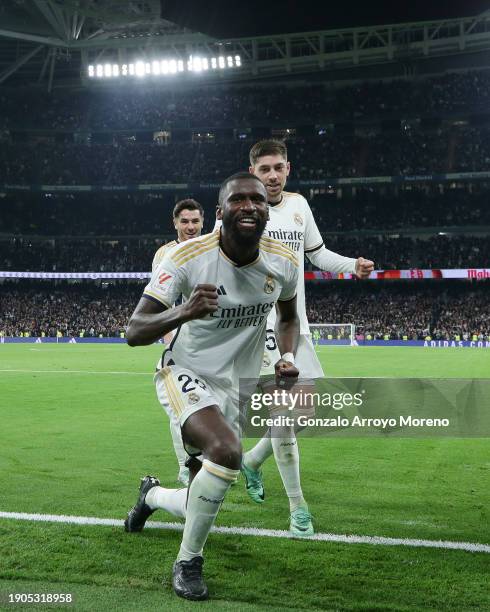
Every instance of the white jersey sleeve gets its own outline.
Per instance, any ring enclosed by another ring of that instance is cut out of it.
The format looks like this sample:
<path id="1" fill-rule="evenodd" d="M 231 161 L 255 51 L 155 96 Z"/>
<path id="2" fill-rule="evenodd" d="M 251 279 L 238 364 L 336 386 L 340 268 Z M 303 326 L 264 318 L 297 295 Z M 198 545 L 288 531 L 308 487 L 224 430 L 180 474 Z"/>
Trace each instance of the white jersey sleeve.
<path id="1" fill-rule="evenodd" d="M 307 201 L 303 198 L 305 222 L 304 233 L 304 252 L 307 256 L 309 252 L 313 252 L 318 249 L 323 245 L 323 240 L 314 218 L 310 207 Z"/>
<path id="2" fill-rule="evenodd" d="M 150 281 L 143 291 L 144 296 L 160 303 L 167 308 L 171 308 L 175 302 L 187 288 L 186 269 L 181 266 L 177 266 L 168 252 L 152 273 Z"/>
<path id="3" fill-rule="evenodd" d="M 297 263 L 288 262 L 288 265 L 284 279 L 281 292 L 278 298 L 278 301 L 289 301 L 293 299 L 297 295 L 298 277 L 299 279 L 298 267 L 299 267 Z M 294 257 L 294 254 L 291 250 L 291 253 Z"/>
<path id="4" fill-rule="evenodd" d="M 174 247 L 179 243 L 175 240 L 161 246 L 155 253 L 152 263 L 152 272 L 154 272 L 168 251 Z"/>
<path id="5" fill-rule="evenodd" d="M 343 256 L 331 251 L 326 248 L 314 218 L 310 207 L 307 201 L 304 201 L 305 207 L 305 223 L 304 252 L 310 261 L 314 265 L 323 270 L 336 273 L 355 273 L 356 259 Z"/>

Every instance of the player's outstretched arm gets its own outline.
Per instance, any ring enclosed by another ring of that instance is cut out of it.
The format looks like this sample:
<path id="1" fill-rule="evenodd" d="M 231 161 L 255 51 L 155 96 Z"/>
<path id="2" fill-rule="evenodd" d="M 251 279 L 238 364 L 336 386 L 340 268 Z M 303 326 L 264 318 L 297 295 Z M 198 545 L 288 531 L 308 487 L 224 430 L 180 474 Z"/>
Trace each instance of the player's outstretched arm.
<path id="1" fill-rule="evenodd" d="M 291 300 L 277 302 L 277 317 L 275 329 L 275 333 L 279 349 L 281 354 L 281 358 L 275 365 L 276 377 L 298 379 L 299 371 L 294 364 L 294 355 L 296 351 L 298 343 L 300 330 L 300 324 L 296 307 L 296 296 Z"/>
<path id="2" fill-rule="evenodd" d="M 194 319 L 202 318 L 218 309 L 218 299 L 216 286 L 203 284 L 195 287 L 187 301 L 181 305 L 171 308 L 166 308 L 164 304 L 147 298 L 143 296 L 140 300 L 129 322 L 126 333 L 127 343 L 131 346 L 149 345 L 180 325 Z"/>

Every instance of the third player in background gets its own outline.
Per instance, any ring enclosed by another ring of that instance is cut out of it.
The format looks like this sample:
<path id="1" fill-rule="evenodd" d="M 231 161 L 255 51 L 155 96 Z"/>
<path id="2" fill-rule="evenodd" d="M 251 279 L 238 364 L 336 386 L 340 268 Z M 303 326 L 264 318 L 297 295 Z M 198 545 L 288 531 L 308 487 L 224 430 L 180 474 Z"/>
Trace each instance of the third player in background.
<path id="1" fill-rule="evenodd" d="M 290 172 L 290 164 L 285 143 L 277 140 L 264 140 L 255 144 L 250 151 L 250 172 L 260 178 L 266 187 L 269 205 L 269 220 L 264 233 L 286 244 L 297 254 L 300 266 L 297 291 L 297 309 L 301 324 L 300 337 L 295 362 L 302 379 L 316 379 L 325 376 L 313 346 L 306 311 L 304 273 L 304 255 L 319 269 L 336 273 L 353 273 L 362 279 L 367 278 L 374 267 L 374 263 L 362 257 L 352 258 L 342 256 L 326 249 L 307 200 L 300 194 L 283 191 Z M 247 490 L 251 498 L 258 503 L 265 501 L 261 466 L 273 453 L 290 503 L 290 530 L 294 536 L 308 536 L 313 534 L 311 516 L 301 488 L 298 446 L 293 428 L 287 432 L 276 433 L 269 431 L 244 457 L 242 469 L 247 481 Z M 273 310 L 268 319 L 267 327 L 268 331 L 262 376 L 273 373 L 273 366 L 278 357 L 274 333 L 276 314 Z"/>

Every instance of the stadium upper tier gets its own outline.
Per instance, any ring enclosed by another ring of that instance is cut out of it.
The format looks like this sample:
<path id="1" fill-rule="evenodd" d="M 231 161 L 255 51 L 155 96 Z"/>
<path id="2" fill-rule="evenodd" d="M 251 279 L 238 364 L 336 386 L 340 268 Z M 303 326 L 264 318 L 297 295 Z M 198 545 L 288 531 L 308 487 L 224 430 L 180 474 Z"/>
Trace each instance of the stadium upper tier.
<path id="1" fill-rule="evenodd" d="M 91 185 L 121 186 L 135 184 L 218 183 L 231 173 L 248 168 L 248 152 L 254 141 L 171 142 L 167 144 L 145 143 L 116 139 L 109 144 L 82 144 L 36 141 L 12 144 L 5 140 L 0 147 L 0 184 Z M 339 177 L 426 175 L 435 173 L 488 171 L 490 167 L 490 128 L 460 127 L 425 131 L 416 128 L 389 132 L 365 131 L 361 133 L 344 133 L 340 131 L 308 137 L 297 136 L 288 141 L 288 151 L 292 166 L 291 180 L 324 180 Z"/>
<path id="2" fill-rule="evenodd" d="M 465 113 L 488 113 L 490 101 L 490 72 L 481 70 L 420 79 L 406 79 L 382 82 L 374 81 L 348 86 L 336 87 L 330 84 L 282 86 L 239 87 L 235 86 L 201 86 L 198 92 L 192 89 L 167 90 L 163 87 L 144 87 L 140 83 L 134 86 L 102 91 L 56 91 L 51 94 L 40 92 L 35 95 L 1 93 L 0 98 L 0 128 L 18 129 L 119 130 L 154 130 L 177 128 L 211 128 L 265 126 L 275 125 L 283 128 L 348 120 L 361 120 L 392 117 L 407 118 L 420 116 L 435 117 Z"/>

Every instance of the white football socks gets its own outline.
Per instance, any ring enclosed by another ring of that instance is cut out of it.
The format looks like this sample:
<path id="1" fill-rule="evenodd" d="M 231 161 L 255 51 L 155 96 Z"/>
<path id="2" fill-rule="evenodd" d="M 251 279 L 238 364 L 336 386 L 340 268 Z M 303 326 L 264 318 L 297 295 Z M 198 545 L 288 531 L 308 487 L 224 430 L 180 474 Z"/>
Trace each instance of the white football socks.
<path id="1" fill-rule="evenodd" d="M 186 514 L 187 488 L 175 489 L 167 489 L 157 485 L 149 490 L 145 498 L 145 503 L 153 510 L 162 509 L 179 518 L 185 518 Z"/>
<path id="2" fill-rule="evenodd" d="M 184 447 L 182 439 L 181 429 L 180 422 L 174 422 L 171 418 L 170 423 L 170 430 L 173 442 L 173 444 L 178 463 L 180 468 L 184 468 L 186 462 L 189 457 Z"/>
<path id="3" fill-rule="evenodd" d="M 180 550 L 176 561 L 188 561 L 197 556 L 201 556 L 206 540 L 226 494 L 232 483 L 236 481 L 240 472 L 239 470 L 233 470 L 219 465 L 205 459 L 202 468 L 194 478 L 189 488 L 186 515 L 186 520 Z"/>
<path id="4" fill-rule="evenodd" d="M 273 454 L 273 448 L 269 431 L 267 432 L 252 449 L 244 453 L 243 458 L 244 465 L 253 470 L 259 470 L 264 461 Z"/>
<path id="5" fill-rule="evenodd" d="M 274 455 L 283 484 L 290 503 L 290 510 L 293 511 L 302 505 L 305 505 L 300 480 L 299 457 L 298 444 L 292 428 L 288 430 L 282 429 L 273 430 L 271 439 Z"/>

